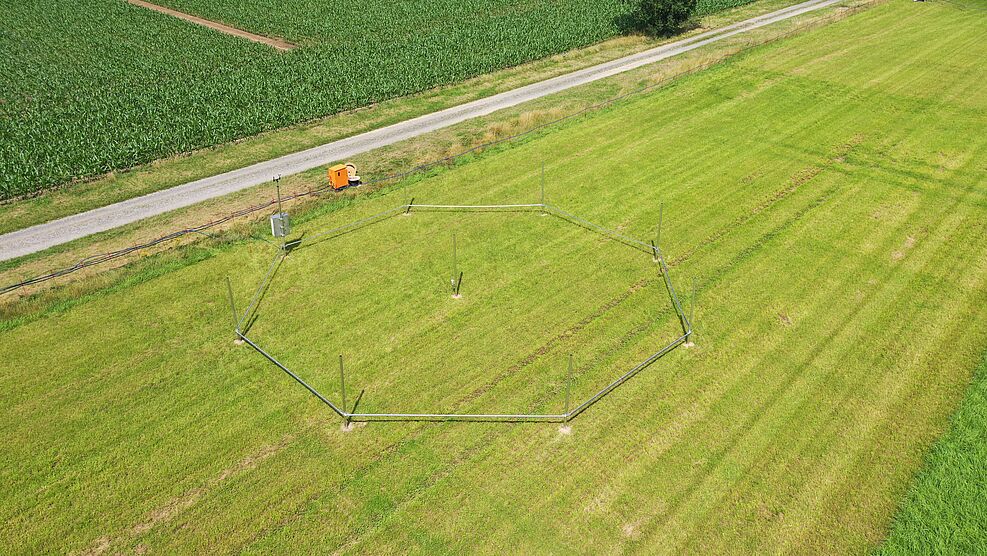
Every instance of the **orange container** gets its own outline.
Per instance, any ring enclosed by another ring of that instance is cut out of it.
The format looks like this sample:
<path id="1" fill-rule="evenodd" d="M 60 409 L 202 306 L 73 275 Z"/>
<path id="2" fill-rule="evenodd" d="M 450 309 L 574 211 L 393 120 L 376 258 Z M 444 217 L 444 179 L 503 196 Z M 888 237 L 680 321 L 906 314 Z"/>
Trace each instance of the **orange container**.
<path id="1" fill-rule="evenodd" d="M 339 164 L 328 168 L 328 178 L 331 185 L 334 190 L 338 190 L 347 187 L 349 184 L 349 174 L 346 166 L 342 164 Z"/>

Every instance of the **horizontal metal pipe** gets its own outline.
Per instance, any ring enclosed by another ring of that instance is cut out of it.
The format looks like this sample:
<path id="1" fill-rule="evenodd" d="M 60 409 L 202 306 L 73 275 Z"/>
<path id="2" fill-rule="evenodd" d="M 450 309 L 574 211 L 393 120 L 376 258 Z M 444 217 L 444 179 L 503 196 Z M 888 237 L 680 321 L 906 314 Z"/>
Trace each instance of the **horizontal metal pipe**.
<path id="1" fill-rule="evenodd" d="M 284 252 L 279 246 L 274 258 L 273 258 L 263 279 L 256 289 L 243 315 L 237 323 L 236 329 L 243 330 L 243 325 L 248 319 L 251 312 L 260 300 L 260 294 L 271 280 L 278 265 L 284 256 Z"/>
<path id="2" fill-rule="evenodd" d="M 297 375 L 243 334 L 237 333 L 240 338 L 304 387 L 321 401 L 327 405 L 339 416 L 349 421 L 359 422 L 382 421 L 467 421 L 564 422 L 569 421 L 659 358 L 687 339 L 688 335 L 681 336 L 602 389 L 571 411 L 561 414 L 469 414 L 417 413 L 351 413 L 340 409 Z"/>
<path id="3" fill-rule="evenodd" d="M 349 229 L 355 228 L 372 223 L 385 217 L 402 212 L 406 209 L 408 205 L 402 205 L 402 206 L 391 208 L 373 215 L 332 229 L 316 233 L 305 240 L 308 242 Z"/>
<path id="4" fill-rule="evenodd" d="M 533 421 L 564 422 L 570 420 L 661 357 L 686 340 L 688 335 L 683 335 L 670 343 L 657 352 L 599 391 L 584 402 L 569 412 L 561 414 L 444 414 L 422 413 L 343 413 L 344 418 L 358 422 L 369 421 L 404 420 L 443 421 Z"/>
<path id="5" fill-rule="evenodd" d="M 312 237 L 308 241 L 370 223 L 374 220 L 412 208 L 437 209 L 479 209 L 542 208 L 572 222 L 586 225 L 614 238 L 643 248 L 649 253 L 655 253 L 661 264 L 663 277 L 671 295 L 676 311 L 682 320 L 685 333 L 612 382 L 575 408 L 563 414 L 492 414 L 418 413 L 353 413 L 342 410 L 237 329 L 236 334 L 255 350 L 295 380 L 321 401 L 327 405 L 339 416 L 349 421 L 363 422 L 372 421 L 487 421 L 532 422 L 567 422 L 677 346 L 687 340 L 692 332 L 692 324 L 685 315 L 668 274 L 668 269 L 661 252 L 658 248 L 581 218 L 556 207 L 545 203 L 501 205 L 449 205 L 413 204 L 409 203 L 379 213 L 364 219 L 320 233 Z M 279 256 L 283 259 L 284 253 L 278 253 L 267 273 L 254 295 L 255 299 L 269 281 Z M 253 299 L 243 317 L 247 317 L 254 304 Z"/>
<path id="6" fill-rule="evenodd" d="M 672 299 L 673 305 L 679 317 L 682 324 L 683 330 L 687 336 L 691 334 L 693 329 L 691 321 L 685 314 L 670 277 L 668 267 L 663 257 L 659 252 L 658 259 L 662 269 L 662 275 Z"/>
<path id="7" fill-rule="evenodd" d="M 565 219 L 578 224 L 586 225 L 614 238 L 627 243 L 634 247 L 638 247 L 650 254 L 656 251 L 651 245 L 634 238 L 627 236 L 613 230 L 600 225 L 577 216 L 553 205 L 544 205 L 545 209 Z M 661 250 L 658 250 L 659 255 Z"/>
<path id="8" fill-rule="evenodd" d="M 537 421 L 561 422 L 567 417 L 563 414 L 442 414 L 420 413 L 352 413 L 344 415 L 348 419 L 355 422 L 378 421 L 392 421 L 411 420 L 434 421 Z"/>
<path id="9" fill-rule="evenodd" d="M 639 372 L 683 342 L 688 338 L 687 334 L 678 338 L 648 358 L 595 394 L 587 400 L 572 410 L 567 414 L 567 418 L 571 419 Z"/>
<path id="10" fill-rule="evenodd" d="M 348 414 L 341 410 L 329 400 L 322 395 L 313 387 L 308 384 L 301 378 L 286 367 L 243 334 L 237 331 L 238 336 L 254 349 L 294 379 L 320 400 L 328 406 L 341 417 L 346 418 Z"/>
<path id="11" fill-rule="evenodd" d="M 456 209 L 487 209 L 510 208 L 543 208 L 547 205 L 539 204 L 516 204 L 494 205 L 444 205 L 422 204 L 416 204 L 412 205 L 406 205 L 401 208 L 411 208 Z"/>

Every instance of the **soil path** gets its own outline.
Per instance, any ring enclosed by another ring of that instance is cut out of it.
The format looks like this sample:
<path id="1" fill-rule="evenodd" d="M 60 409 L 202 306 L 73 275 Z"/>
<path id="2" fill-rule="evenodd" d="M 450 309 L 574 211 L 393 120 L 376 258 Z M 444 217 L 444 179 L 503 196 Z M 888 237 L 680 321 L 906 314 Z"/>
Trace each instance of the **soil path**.
<path id="1" fill-rule="evenodd" d="M 224 33 L 267 45 L 281 51 L 288 51 L 298 46 L 278 38 L 273 38 L 255 34 L 223 24 L 141 0 L 126 0 L 131 4 L 172 16 L 218 31 Z"/>

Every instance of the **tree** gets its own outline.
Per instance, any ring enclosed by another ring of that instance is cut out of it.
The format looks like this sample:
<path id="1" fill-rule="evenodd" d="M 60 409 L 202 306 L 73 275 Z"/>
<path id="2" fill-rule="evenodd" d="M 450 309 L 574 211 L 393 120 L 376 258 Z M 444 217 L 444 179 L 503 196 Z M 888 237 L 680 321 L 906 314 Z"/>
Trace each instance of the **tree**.
<path id="1" fill-rule="evenodd" d="M 635 10 L 634 17 L 636 26 L 640 31 L 653 36 L 669 35 L 679 30 L 691 17 L 695 9 L 697 0 L 638 0 L 638 4 Z"/>

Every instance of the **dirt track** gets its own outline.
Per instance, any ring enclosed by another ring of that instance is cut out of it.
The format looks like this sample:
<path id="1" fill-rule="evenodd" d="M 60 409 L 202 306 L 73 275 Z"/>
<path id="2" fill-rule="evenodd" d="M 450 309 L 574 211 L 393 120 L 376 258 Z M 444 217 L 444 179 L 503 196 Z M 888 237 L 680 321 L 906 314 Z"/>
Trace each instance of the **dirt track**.
<path id="1" fill-rule="evenodd" d="M 255 34 L 220 23 L 205 19 L 189 14 L 141 0 L 126 0 L 131 4 L 182 19 L 224 33 L 267 45 L 279 50 L 284 51 L 290 50 L 298 46 L 281 39 L 268 37 Z"/>

